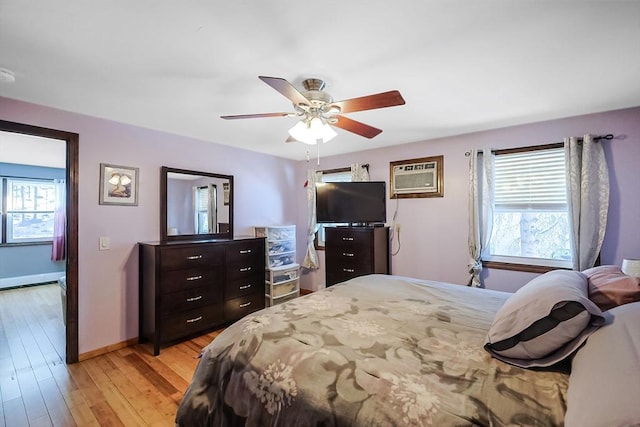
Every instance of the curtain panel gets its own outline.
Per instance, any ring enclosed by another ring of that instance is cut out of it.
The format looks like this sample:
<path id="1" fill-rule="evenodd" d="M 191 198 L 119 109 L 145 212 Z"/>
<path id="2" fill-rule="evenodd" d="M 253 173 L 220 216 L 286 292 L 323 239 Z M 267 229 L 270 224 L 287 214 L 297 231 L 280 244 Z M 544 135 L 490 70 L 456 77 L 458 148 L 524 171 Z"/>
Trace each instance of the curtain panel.
<path id="1" fill-rule="evenodd" d="M 564 143 L 566 167 L 567 196 L 569 208 L 569 219 L 571 234 L 573 269 L 579 271 L 593 267 L 598 256 L 603 242 L 606 228 L 609 202 L 609 179 L 606 161 L 602 144 L 595 141 L 592 135 L 586 134 L 581 140 L 576 137 L 565 138 Z"/>
<path id="2" fill-rule="evenodd" d="M 316 195 L 315 191 L 316 183 L 321 181 L 322 172 L 320 172 L 313 170 L 309 170 L 307 174 L 307 183 L 306 187 L 307 193 L 308 220 L 307 249 L 305 257 L 302 264 L 303 268 L 314 270 L 319 268 L 319 264 L 318 257 L 314 242 L 318 226 L 316 220 Z"/>
<path id="3" fill-rule="evenodd" d="M 63 261 L 66 257 L 66 180 L 54 180 L 55 192 L 55 202 L 56 204 L 54 212 L 53 242 L 51 259 L 54 261 Z"/>
<path id="4" fill-rule="evenodd" d="M 475 287 L 484 287 L 481 279 L 483 251 L 487 248 L 491 233 L 492 223 L 493 189 L 493 156 L 490 149 L 480 150 L 474 149 L 470 151 L 469 162 L 469 194 L 468 207 L 469 213 L 468 242 L 469 258 L 468 269 L 469 277 L 468 286 Z"/>

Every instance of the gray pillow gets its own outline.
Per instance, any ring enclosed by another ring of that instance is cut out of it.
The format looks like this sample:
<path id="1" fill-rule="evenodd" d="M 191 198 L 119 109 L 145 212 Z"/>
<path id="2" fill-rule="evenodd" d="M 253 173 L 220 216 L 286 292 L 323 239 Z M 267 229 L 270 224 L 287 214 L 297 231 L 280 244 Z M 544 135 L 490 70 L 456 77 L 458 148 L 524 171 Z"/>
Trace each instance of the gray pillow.
<path id="1" fill-rule="evenodd" d="M 602 313 L 596 305 L 588 299 L 588 281 L 585 275 L 577 271 L 555 270 L 536 277 L 513 294 L 497 312 L 485 340 L 485 349 L 494 357 L 507 363 L 522 367 L 548 367 L 561 361 L 574 352 L 604 321 Z"/>
<path id="2" fill-rule="evenodd" d="M 640 395 L 640 334 L 638 330 L 640 323 L 640 301 L 616 307 L 606 312 L 609 321 L 589 338 L 583 347 L 577 351 L 571 363 L 572 369 L 569 381 L 565 422 L 566 427 L 605 427 L 640 426 L 640 405 L 638 399 Z"/>

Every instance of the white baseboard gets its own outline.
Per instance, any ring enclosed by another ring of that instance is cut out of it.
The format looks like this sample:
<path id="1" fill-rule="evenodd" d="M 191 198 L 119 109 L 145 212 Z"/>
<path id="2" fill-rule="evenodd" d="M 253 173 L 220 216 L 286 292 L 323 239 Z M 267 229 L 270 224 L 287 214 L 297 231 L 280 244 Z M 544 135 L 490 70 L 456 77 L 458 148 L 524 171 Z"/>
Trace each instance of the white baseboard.
<path id="1" fill-rule="evenodd" d="M 65 272 L 54 272 L 52 273 L 46 273 L 24 276 L 15 277 L 0 279 L 0 289 L 2 289 L 19 286 L 42 283 L 57 281 L 61 277 L 65 276 Z"/>

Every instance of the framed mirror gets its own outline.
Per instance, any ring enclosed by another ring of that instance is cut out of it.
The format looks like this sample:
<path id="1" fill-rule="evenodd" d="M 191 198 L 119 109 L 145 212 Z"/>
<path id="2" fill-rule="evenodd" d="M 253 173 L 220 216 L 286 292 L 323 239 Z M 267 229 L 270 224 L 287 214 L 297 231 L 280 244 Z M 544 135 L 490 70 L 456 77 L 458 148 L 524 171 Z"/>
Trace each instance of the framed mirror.
<path id="1" fill-rule="evenodd" d="M 161 241 L 188 240 L 233 239 L 233 176 L 204 172 L 172 168 L 164 166 L 161 169 L 160 190 L 161 210 L 160 227 Z"/>

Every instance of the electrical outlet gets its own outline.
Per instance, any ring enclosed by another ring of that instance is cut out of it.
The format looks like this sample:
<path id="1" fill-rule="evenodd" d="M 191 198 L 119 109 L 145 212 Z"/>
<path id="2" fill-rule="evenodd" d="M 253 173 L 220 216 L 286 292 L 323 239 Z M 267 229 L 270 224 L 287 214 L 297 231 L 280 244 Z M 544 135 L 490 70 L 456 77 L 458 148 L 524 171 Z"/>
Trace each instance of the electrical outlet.
<path id="1" fill-rule="evenodd" d="M 110 238 L 108 237 L 104 237 L 104 236 L 99 238 L 99 250 L 103 251 L 104 250 L 109 250 L 110 248 Z"/>

